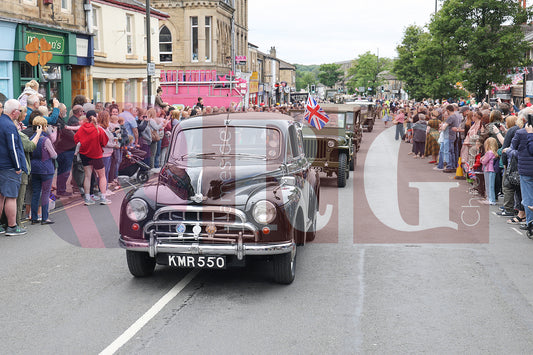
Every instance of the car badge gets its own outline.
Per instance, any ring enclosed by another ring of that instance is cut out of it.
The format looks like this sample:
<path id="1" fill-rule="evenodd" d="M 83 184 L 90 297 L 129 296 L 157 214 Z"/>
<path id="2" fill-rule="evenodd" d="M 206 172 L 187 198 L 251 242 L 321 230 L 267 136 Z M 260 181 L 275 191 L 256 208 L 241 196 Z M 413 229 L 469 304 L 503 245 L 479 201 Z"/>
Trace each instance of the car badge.
<path id="1" fill-rule="evenodd" d="M 215 234 L 217 230 L 216 226 L 213 224 L 209 224 L 205 229 L 208 234 L 208 235 L 211 239 Z"/>
<path id="2" fill-rule="evenodd" d="M 198 238 L 200 234 L 202 229 L 200 225 L 197 223 L 193 228 L 193 232 L 195 239 L 199 239 Z"/>
<path id="3" fill-rule="evenodd" d="M 176 231 L 181 237 L 185 232 L 186 230 L 186 226 L 182 223 L 181 223 L 176 226 Z"/>

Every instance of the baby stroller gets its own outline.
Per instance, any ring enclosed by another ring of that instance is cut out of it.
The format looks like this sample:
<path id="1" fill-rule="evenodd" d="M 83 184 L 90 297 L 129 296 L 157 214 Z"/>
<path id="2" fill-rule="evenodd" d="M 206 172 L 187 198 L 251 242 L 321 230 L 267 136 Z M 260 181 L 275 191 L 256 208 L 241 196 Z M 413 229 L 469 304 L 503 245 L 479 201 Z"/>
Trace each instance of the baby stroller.
<path id="1" fill-rule="evenodd" d="M 142 183 L 146 182 L 149 178 L 149 174 L 150 168 L 143 160 L 146 152 L 139 149 L 123 147 L 121 148 L 122 154 L 122 160 L 119 166 L 119 175 L 131 177 L 137 173 L 137 180 Z"/>

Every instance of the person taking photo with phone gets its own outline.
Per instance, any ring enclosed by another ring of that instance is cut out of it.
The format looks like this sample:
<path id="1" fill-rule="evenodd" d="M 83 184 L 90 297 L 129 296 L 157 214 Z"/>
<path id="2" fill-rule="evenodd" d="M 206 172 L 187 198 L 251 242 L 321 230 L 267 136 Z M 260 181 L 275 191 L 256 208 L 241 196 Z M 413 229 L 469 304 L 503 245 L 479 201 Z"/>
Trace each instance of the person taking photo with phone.
<path id="1" fill-rule="evenodd" d="M 112 203 L 106 198 L 107 188 L 107 183 L 103 158 L 103 149 L 108 143 L 108 137 L 103 128 L 98 124 L 95 110 L 91 110 L 86 113 L 87 122 L 84 123 L 77 132 L 74 137 L 75 142 L 80 144 L 79 155 L 85 172 L 84 183 L 84 205 L 89 205 L 96 204 L 92 198 L 91 200 L 90 191 L 91 177 L 94 169 L 98 178 L 98 183 L 100 191 L 100 204 L 105 205 Z"/>

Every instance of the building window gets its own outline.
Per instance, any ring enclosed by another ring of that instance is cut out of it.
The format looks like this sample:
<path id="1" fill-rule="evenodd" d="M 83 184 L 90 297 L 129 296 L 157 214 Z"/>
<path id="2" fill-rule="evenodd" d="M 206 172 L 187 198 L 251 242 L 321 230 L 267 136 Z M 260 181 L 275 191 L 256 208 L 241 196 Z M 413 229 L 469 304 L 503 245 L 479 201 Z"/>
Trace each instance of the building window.
<path id="1" fill-rule="evenodd" d="M 191 55 L 192 61 L 198 61 L 198 17 L 191 17 Z"/>
<path id="2" fill-rule="evenodd" d="M 208 62 L 212 61 L 211 60 L 211 17 L 205 17 L 205 60 Z"/>
<path id="3" fill-rule="evenodd" d="M 127 54 L 133 54 L 133 39 L 132 35 L 133 21 L 133 16 L 131 15 L 126 15 L 126 38 L 127 50 Z"/>
<path id="4" fill-rule="evenodd" d="M 93 23 L 92 30 L 93 35 L 94 33 L 93 40 L 94 51 L 101 51 L 100 31 L 99 30 L 99 17 L 101 9 L 98 7 L 93 7 L 92 16 Z"/>
<path id="5" fill-rule="evenodd" d="M 69 12 L 71 8 L 71 1 L 73 0 L 61 0 L 61 10 L 67 12 Z"/>
<path id="6" fill-rule="evenodd" d="M 105 88 L 103 79 L 93 79 L 93 99 L 95 103 L 98 102 L 102 102 L 106 99 L 104 96 L 104 88 Z"/>
<path id="7" fill-rule="evenodd" d="M 172 36 L 169 29 L 164 25 L 159 32 L 159 46 L 160 62 L 172 62 Z"/>

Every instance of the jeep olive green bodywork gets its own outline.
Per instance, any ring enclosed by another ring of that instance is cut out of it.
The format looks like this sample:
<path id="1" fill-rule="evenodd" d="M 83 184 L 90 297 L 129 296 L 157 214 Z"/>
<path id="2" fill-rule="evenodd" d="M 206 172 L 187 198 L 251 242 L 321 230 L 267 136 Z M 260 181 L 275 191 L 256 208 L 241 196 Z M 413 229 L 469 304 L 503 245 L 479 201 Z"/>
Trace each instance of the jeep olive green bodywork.
<path id="1" fill-rule="evenodd" d="M 353 170 L 356 164 L 357 152 L 360 146 L 362 138 L 362 131 L 360 119 L 361 107 L 357 105 L 335 104 L 328 104 L 324 103 L 320 105 L 327 114 L 330 120 L 326 126 L 320 130 L 310 126 L 307 122 L 303 122 L 304 110 L 291 110 L 290 113 L 294 119 L 303 123 L 304 148 L 307 158 L 311 161 L 312 165 L 330 177 L 335 173 L 337 177 L 337 183 L 339 187 L 344 187 L 349 176 L 350 170 Z"/>

